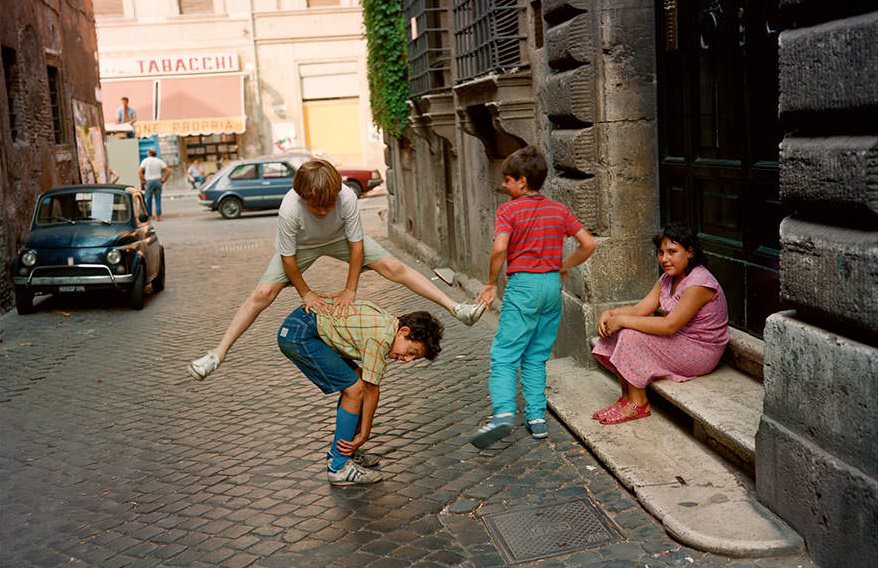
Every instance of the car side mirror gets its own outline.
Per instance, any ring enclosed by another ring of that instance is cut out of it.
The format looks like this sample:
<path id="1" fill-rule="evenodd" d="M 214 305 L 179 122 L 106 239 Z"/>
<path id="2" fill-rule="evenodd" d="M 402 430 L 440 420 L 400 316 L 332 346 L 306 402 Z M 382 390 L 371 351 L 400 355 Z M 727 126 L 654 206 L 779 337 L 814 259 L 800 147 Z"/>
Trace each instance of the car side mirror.
<path id="1" fill-rule="evenodd" d="M 149 220 L 149 216 L 147 214 L 143 213 L 141 213 L 138 218 L 139 222 L 144 223 L 148 221 Z"/>

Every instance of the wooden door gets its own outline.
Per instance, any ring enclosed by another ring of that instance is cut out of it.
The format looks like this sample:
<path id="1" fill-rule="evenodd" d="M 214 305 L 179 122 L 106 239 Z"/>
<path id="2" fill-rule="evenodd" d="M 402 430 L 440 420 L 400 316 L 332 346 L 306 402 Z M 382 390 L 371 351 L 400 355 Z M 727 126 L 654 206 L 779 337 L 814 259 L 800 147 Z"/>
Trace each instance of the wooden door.
<path id="1" fill-rule="evenodd" d="M 755 335 L 761 335 L 767 315 L 779 309 L 778 289 L 779 224 L 784 214 L 778 198 L 778 145 L 782 136 L 777 115 L 777 3 L 758 0 L 660 0 L 657 7 L 658 83 L 661 212 L 662 222 L 683 221 L 697 230 L 709 257 L 709 267 L 722 284 L 729 302 L 730 323 Z"/>

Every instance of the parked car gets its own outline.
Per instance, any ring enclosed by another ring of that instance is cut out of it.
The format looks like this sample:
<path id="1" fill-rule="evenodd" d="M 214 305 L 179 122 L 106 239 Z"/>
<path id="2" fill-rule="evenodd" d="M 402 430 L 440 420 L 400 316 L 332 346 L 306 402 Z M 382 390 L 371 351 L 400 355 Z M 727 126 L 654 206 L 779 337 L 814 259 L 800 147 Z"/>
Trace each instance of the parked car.
<path id="1" fill-rule="evenodd" d="M 359 197 L 383 183 L 383 180 L 379 171 L 375 169 L 340 166 L 336 164 L 337 169 L 342 176 L 343 182 L 352 188 Z M 332 159 L 323 154 L 311 152 L 307 150 L 294 150 L 279 155 L 297 168 L 303 163 L 314 158 L 321 158 L 329 161 L 335 163 Z"/>
<path id="2" fill-rule="evenodd" d="M 144 304 L 144 289 L 150 283 L 154 294 L 164 288 L 166 275 L 164 251 L 147 213 L 142 191 L 122 185 L 73 185 L 54 188 L 40 195 L 36 204 L 29 237 L 13 262 L 13 279 L 17 310 L 21 315 L 34 312 L 34 295 L 114 290 L 125 293 L 131 308 L 142 309 Z"/>
<path id="3" fill-rule="evenodd" d="M 200 189 L 199 198 L 201 205 L 213 211 L 218 211 L 224 217 L 228 219 L 239 217 L 243 210 L 266 210 L 279 208 L 284 196 L 291 188 L 296 169 L 305 162 L 313 158 L 314 154 L 295 153 L 236 161 L 224 167 Z M 380 173 L 376 170 L 339 168 L 343 181 L 359 196 L 383 182 Z"/>

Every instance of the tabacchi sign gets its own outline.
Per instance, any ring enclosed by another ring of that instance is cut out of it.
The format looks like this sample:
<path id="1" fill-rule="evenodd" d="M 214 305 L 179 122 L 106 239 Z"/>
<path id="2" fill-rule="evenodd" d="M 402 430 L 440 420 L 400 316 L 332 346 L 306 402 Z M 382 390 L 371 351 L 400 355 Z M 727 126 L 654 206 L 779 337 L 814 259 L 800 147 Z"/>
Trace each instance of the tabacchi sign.
<path id="1" fill-rule="evenodd" d="M 102 78 L 117 77 L 145 77 L 175 75 L 184 75 L 208 73 L 236 72 L 240 70 L 239 59 L 237 53 L 231 52 L 223 53 L 187 53 L 157 56 L 153 57 L 117 59 L 102 58 L 100 64 L 100 73 Z"/>

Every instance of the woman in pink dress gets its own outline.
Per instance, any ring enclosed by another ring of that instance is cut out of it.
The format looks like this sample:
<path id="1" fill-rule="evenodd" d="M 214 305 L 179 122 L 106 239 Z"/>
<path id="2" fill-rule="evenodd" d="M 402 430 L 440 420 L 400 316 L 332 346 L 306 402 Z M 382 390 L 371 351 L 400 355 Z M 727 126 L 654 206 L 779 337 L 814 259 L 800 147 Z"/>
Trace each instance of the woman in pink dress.
<path id="1" fill-rule="evenodd" d="M 598 324 L 599 342 L 592 352 L 596 359 L 620 379 L 622 395 L 613 404 L 594 413 L 593 418 L 604 424 L 616 424 L 646 417 L 651 414 L 645 388 L 656 379 L 668 379 L 681 382 L 709 373 L 716 367 L 728 342 L 728 316 L 726 298 L 717 280 L 705 267 L 706 259 L 694 232 L 682 223 L 665 226 L 653 239 L 659 264 L 663 272 L 647 296 L 634 306 L 610 309 L 602 313 Z"/>

